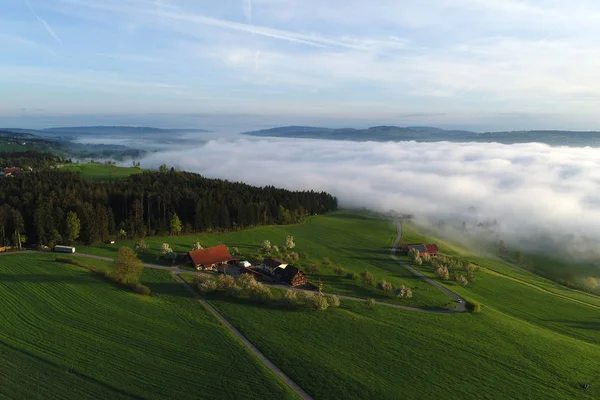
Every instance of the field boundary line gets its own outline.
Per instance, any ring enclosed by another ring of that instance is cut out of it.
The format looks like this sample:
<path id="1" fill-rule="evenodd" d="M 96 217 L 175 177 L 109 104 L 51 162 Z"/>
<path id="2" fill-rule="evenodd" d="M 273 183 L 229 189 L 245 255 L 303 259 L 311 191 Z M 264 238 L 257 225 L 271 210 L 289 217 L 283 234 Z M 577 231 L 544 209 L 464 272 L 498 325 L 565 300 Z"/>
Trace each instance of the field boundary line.
<path id="1" fill-rule="evenodd" d="M 218 321 L 222 324 L 242 342 L 265 366 L 289 387 L 301 398 L 305 400 L 312 400 L 312 397 L 290 378 L 269 359 L 251 342 L 236 328 L 213 306 L 208 301 L 203 298 L 182 278 L 176 272 L 172 272 L 172 274 L 177 281 L 184 285 L 184 286 L 192 296 L 200 302 L 210 313 L 216 317 Z"/>

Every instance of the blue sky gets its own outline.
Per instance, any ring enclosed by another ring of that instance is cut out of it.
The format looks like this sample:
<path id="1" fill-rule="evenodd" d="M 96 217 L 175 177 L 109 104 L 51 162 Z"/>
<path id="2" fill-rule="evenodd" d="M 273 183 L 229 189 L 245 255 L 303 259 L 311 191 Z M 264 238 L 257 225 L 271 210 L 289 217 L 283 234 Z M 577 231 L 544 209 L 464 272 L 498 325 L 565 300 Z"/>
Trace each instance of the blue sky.
<path id="1" fill-rule="evenodd" d="M 95 115 L 200 114 L 204 115 L 245 114 L 288 119 L 310 118 L 337 120 L 339 124 L 398 123 L 467 126 L 478 124 L 504 128 L 600 128 L 600 59 L 600 2 L 589 0 L 522 0 L 219 0 L 0 0 L 0 120 L 16 122 L 32 118 Z"/>

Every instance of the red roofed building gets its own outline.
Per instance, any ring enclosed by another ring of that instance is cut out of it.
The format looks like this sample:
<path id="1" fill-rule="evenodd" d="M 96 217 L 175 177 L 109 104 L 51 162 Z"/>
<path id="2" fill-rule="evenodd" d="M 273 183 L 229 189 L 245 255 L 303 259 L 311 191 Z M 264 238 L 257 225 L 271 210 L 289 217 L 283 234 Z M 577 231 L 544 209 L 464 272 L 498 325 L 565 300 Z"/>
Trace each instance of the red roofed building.
<path id="1" fill-rule="evenodd" d="M 435 257 L 438 255 L 439 251 L 438 246 L 435 244 L 426 244 L 424 245 L 426 249 L 428 254 L 433 257 Z"/>
<path id="2" fill-rule="evenodd" d="M 240 259 L 232 257 L 228 250 L 227 246 L 223 245 L 219 245 L 211 248 L 196 250 L 189 252 L 188 256 L 196 269 L 209 270 L 215 270 L 221 267 L 226 267 L 231 262 L 236 262 Z"/>
<path id="3" fill-rule="evenodd" d="M 6 176 L 8 176 L 20 173 L 21 171 L 21 169 L 16 167 L 11 167 L 13 168 L 4 168 L 3 171 Z"/>

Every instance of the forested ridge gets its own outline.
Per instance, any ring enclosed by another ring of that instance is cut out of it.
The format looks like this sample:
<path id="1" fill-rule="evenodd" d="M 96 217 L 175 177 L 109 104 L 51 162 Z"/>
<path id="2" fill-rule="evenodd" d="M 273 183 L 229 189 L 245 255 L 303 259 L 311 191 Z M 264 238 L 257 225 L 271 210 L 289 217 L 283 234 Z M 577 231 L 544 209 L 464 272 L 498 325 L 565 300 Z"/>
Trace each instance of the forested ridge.
<path id="1" fill-rule="evenodd" d="M 149 172 L 131 176 L 125 180 L 96 182 L 83 180 L 78 173 L 56 170 L 43 170 L 0 180 L 0 244 L 5 245 L 24 243 L 51 246 L 58 243 L 69 243 L 74 241 L 90 244 L 120 237 L 139 237 L 171 233 L 171 234 L 226 230 L 269 224 L 287 224 L 299 222 L 309 215 L 328 212 L 337 209 L 337 199 L 329 194 L 310 191 L 290 191 L 273 187 L 254 187 L 246 184 L 205 178 L 197 174 L 177 171 Z"/>

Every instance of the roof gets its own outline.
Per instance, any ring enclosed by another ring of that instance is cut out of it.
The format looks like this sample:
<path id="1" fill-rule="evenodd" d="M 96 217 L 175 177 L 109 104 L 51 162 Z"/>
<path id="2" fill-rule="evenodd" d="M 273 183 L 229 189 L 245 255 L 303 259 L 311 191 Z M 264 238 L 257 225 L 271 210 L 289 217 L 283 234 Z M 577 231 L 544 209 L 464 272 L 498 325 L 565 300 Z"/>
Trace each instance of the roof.
<path id="1" fill-rule="evenodd" d="M 286 265 L 288 264 L 284 261 L 276 258 L 272 258 L 268 257 L 263 260 L 263 264 L 268 267 L 271 268 L 276 268 L 280 266 L 281 265 Z"/>
<path id="2" fill-rule="evenodd" d="M 250 268 L 246 267 L 245 267 L 240 270 L 240 274 L 245 273 L 250 274 L 254 276 L 261 276 L 263 275 L 259 272 Z"/>
<path id="3" fill-rule="evenodd" d="M 16 173 L 21 171 L 21 169 L 19 168 L 14 167 L 12 168 L 4 168 L 4 170 L 3 172 L 7 174 L 10 173 Z"/>
<path id="4" fill-rule="evenodd" d="M 418 244 L 409 244 L 407 246 L 409 250 L 416 249 L 421 253 L 427 253 L 428 251 L 425 246 L 426 245 Z"/>
<path id="5" fill-rule="evenodd" d="M 228 262 L 228 261 L 239 260 L 233 257 L 232 257 L 225 245 L 220 245 L 214 247 L 192 251 L 189 252 L 189 255 L 195 265 L 209 265 Z"/>
<path id="6" fill-rule="evenodd" d="M 292 265 L 289 265 L 285 268 L 276 268 L 273 272 L 274 276 L 278 279 L 288 283 L 291 283 L 292 279 L 299 273 L 303 273 L 300 270 Z"/>
<path id="7" fill-rule="evenodd" d="M 439 251 L 438 246 L 435 244 L 426 244 L 424 245 L 428 253 L 433 254 L 437 254 Z"/>

